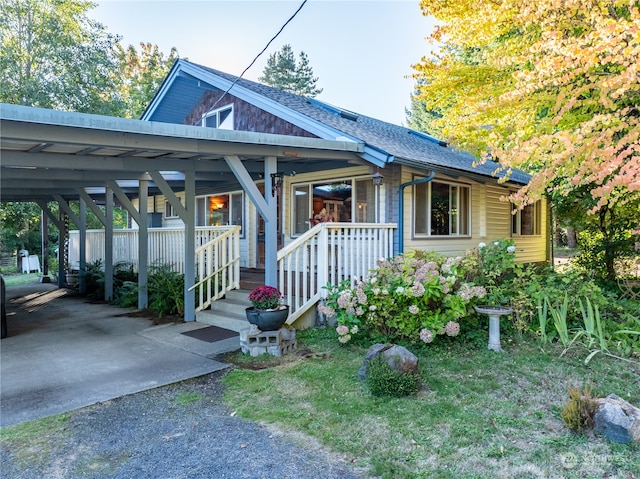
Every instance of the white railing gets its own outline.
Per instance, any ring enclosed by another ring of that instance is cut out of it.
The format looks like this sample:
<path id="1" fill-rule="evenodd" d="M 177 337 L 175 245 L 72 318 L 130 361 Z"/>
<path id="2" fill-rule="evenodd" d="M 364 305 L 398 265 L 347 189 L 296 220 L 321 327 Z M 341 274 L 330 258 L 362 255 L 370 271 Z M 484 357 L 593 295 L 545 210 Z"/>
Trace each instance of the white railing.
<path id="1" fill-rule="evenodd" d="M 379 258 L 390 258 L 393 254 L 393 234 L 396 224 L 342 223 L 320 223 L 278 252 L 278 286 L 285 296 L 285 303 L 290 306 L 290 315 L 287 321 L 290 325 L 327 294 L 323 287 L 329 284 L 336 285 L 345 280 L 354 281 L 362 279 L 375 267 Z"/>
<path id="2" fill-rule="evenodd" d="M 184 228 L 148 228 L 148 264 L 169 264 L 175 272 L 184 273 Z M 139 257 L 138 252 L 138 229 L 115 229 L 113 236 L 113 263 L 127 262 L 133 264 L 134 269 L 137 270 Z M 100 260 L 104 261 L 105 230 L 87 230 L 86 237 L 86 262 L 91 263 Z M 198 248 L 217 237 L 235 229 L 235 226 L 222 226 L 218 227 L 197 227 L 195 233 L 195 247 Z M 77 268 L 79 264 L 79 231 L 74 230 L 69 232 L 69 263 Z"/>
<path id="3" fill-rule="evenodd" d="M 226 292 L 239 288 L 240 278 L 240 226 L 236 226 L 196 249 L 195 253 L 196 277 L 196 284 L 189 289 L 191 291 L 196 290 L 196 312 L 201 311 L 209 306 L 216 300 L 224 296 Z"/>

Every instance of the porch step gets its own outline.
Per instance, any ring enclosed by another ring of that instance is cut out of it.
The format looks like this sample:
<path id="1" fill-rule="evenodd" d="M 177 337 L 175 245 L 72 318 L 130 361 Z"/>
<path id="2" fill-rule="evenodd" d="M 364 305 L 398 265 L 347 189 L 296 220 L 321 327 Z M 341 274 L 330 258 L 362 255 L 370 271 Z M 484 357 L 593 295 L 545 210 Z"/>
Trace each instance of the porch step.
<path id="1" fill-rule="evenodd" d="M 246 320 L 245 309 L 251 305 L 248 296 L 250 291 L 246 290 L 234 290 L 226 293 L 225 298 L 214 302 L 209 310 L 200 311 L 196 315 L 196 321 L 206 324 L 213 325 L 239 332 L 243 329 L 248 328 L 251 324 Z"/>

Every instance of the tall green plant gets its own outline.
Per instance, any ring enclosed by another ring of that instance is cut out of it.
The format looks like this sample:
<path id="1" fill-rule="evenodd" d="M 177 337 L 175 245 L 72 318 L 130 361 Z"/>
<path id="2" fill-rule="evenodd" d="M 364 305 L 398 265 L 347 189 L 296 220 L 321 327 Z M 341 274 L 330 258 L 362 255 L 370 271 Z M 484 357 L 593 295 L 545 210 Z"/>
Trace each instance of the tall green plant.
<path id="1" fill-rule="evenodd" d="M 173 271 L 169 264 L 151 265 L 148 283 L 149 299 L 149 308 L 158 313 L 159 317 L 169 314 L 175 314 L 182 315 L 184 312 L 184 275 Z"/>
<path id="2" fill-rule="evenodd" d="M 567 322 L 568 304 L 568 295 L 565 293 L 564 299 L 562 303 L 556 306 L 551 305 L 547 296 L 544 301 L 548 304 L 548 308 L 552 315 L 555 328 L 558 334 L 559 339 L 566 348 L 570 343 L 568 326 Z"/>

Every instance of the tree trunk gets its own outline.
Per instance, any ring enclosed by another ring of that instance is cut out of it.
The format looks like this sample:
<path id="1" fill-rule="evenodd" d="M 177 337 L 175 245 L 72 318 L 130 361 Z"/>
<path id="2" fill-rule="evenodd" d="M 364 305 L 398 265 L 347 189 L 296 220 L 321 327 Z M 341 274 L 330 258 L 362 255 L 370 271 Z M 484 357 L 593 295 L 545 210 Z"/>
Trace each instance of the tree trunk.
<path id="1" fill-rule="evenodd" d="M 567 247 L 573 249 L 577 247 L 577 234 L 575 228 L 571 227 L 567 227 Z"/>

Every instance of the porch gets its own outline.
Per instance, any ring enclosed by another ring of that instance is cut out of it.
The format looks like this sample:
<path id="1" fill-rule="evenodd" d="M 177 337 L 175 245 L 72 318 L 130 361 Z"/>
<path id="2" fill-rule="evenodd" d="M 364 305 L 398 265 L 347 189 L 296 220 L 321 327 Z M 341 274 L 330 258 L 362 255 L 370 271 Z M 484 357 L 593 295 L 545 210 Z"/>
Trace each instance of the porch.
<path id="1" fill-rule="evenodd" d="M 307 314 L 315 316 L 313 308 L 327 293 L 323 287 L 329 284 L 337 284 L 345 280 L 354 282 L 365 277 L 371 269 L 375 268 L 379 259 L 392 256 L 395 224 L 355 223 L 319 223 L 304 234 L 294 239 L 277 253 L 277 286 L 285 297 L 285 303 L 290 306 L 289 324 L 308 324 L 312 319 L 300 319 Z M 196 227 L 195 264 L 195 283 L 189 286 L 189 291 L 194 291 L 196 296 L 196 313 L 211 308 L 213 303 L 225 297 L 229 291 L 240 289 L 248 290 L 265 283 L 265 270 L 240 268 L 240 227 L 236 226 Z M 169 264 L 175 272 L 185 273 L 185 228 L 149 228 L 148 233 L 148 264 Z M 139 258 L 138 229 L 125 229 L 113 231 L 113 264 L 125 261 L 137 270 Z M 104 230 L 88 230 L 86 234 L 84 263 L 88 264 L 103 261 L 104 251 Z M 78 231 L 70 231 L 68 256 L 70 264 L 80 264 L 80 236 Z"/>

